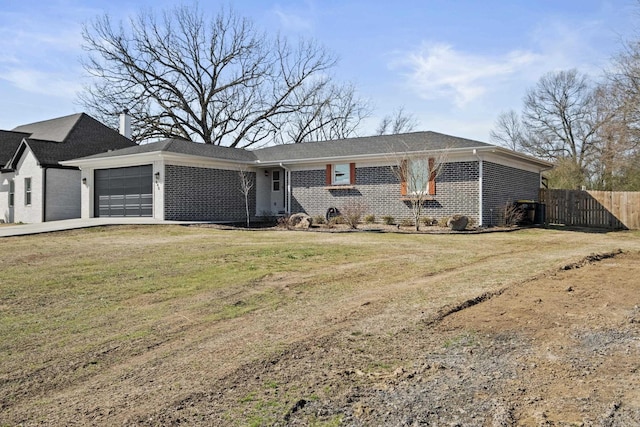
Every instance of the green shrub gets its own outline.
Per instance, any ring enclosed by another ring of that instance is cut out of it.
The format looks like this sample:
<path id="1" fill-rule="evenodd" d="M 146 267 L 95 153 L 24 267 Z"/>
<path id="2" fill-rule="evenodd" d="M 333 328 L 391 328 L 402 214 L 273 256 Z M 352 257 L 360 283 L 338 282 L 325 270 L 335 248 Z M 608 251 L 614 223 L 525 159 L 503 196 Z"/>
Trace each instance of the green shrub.
<path id="1" fill-rule="evenodd" d="M 376 223 L 375 222 L 375 215 L 373 214 L 369 214 L 364 217 L 364 221 L 368 224 Z"/>
<path id="2" fill-rule="evenodd" d="M 383 223 L 386 225 L 392 225 L 395 223 L 395 219 L 393 216 L 389 215 L 386 215 L 382 217 Z"/>

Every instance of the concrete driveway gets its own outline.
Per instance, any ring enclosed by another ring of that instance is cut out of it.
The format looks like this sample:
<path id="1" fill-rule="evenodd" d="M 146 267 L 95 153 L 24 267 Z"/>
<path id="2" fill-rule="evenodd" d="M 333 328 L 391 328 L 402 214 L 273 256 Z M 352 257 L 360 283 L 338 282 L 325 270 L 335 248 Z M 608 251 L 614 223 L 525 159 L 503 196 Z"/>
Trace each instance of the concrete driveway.
<path id="1" fill-rule="evenodd" d="M 196 221 L 191 222 L 173 221 L 166 221 L 149 218 L 141 218 L 133 217 L 131 218 L 101 218 L 79 219 L 73 219 L 30 224 L 26 224 L 6 225 L 0 226 L 0 238 L 44 233 L 109 225 L 144 224 L 180 224 L 185 225 L 199 223 L 203 223 Z"/>

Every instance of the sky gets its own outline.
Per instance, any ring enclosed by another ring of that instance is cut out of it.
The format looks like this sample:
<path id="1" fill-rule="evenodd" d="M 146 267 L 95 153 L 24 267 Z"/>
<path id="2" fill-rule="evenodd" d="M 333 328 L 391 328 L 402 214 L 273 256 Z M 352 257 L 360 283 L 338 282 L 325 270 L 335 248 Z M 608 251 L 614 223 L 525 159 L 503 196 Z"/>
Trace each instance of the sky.
<path id="1" fill-rule="evenodd" d="M 369 101 L 373 111 L 359 131 L 360 136 L 372 134 L 382 118 L 401 107 L 417 119 L 416 130 L 428 130 L 489 142 L 489 134 L 499 114 L 510 109 L 521 110 L 523 96 L 545 73 L 575 68 L 598 80 L 621 50 L 623 41 L 640 37 L 640 1 L 634 0 L 313 0 L 240 0 L 223 2 L 202 0 L 199 7 L 206 13 L 215 14 L 221 6 L 231 6 L 238 14 L 251 18 L 259 29 L 296 40 L 301 37 L 314 39 L 340 58 L 332 73 L 337 81 L 354 83 L 359 96 Z M 9 130 L 20 125 L 81 112 L 78 95 L 90 81 L 80 62 L 84 55 L 81 32 L 83 24 L 106 13 L 115 21 L 126 21 L 143 9 L 161 10 L 182 3 L 174 0 L 0 0 L 0 129 Z"/>

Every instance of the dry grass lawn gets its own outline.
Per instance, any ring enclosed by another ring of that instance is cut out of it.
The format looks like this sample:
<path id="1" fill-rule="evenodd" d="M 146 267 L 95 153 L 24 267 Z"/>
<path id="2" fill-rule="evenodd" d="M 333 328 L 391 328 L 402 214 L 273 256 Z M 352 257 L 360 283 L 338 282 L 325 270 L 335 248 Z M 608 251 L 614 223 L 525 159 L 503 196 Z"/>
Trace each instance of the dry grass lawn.
<path id="1" fill-rule="evenodd" d="M 186 423 L 206 425 L 265 425 L 284 421 L 293 402 L 323 400 L 345 385 L 334 378 L 330 349 L 322 361 L 308 359 L 308 369 L 291 374 L 291 381 L 274 383 L 251 370 L 296 349 L 312 347 L 322 339 L 335 340 L 338 352 L 348 355 L 355 365 L 374 371 L 393 371 L 407 358 L 399 341 L 377 349 L 371 340 L 352 340 L 356 337 L 397 336 L 413 325 L 423 325 L 445 308 L 528 280 L 595 253 L 640 251 L 640 232 L 590 233 L 536 229 L 474 235 L 420 235 L 381 233 L 324 233 L 281 231 L 231 231 L 179 226 L 119 226 L 1 239 L 0 280 L 0 425 L 81 425 L 170 424 L 162 415 L 200 396 L 208 396 L 209 407 L 184 410 Z M 310 420 L 306 423 L 340 424 L 341 416 Z"/>

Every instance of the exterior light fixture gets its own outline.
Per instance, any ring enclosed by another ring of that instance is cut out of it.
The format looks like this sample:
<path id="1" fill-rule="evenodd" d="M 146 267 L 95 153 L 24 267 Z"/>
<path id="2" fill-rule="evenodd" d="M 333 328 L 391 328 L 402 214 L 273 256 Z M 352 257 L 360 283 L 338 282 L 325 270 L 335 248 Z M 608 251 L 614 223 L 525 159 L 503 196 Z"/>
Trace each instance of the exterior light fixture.
<path id="1" fill-rule="evenodd" d="M 155 181 L 158 182 L 159 182 L 160 178 L 160 172 L 156 172 L 154 175 L 155 177 Z"/>
<path id="2" fill-rule="evenodd" d="M 87 185 L 87 178 L 85 177 L 83 177 L 82 180 L 81 179 L 83 185 Z"/>

